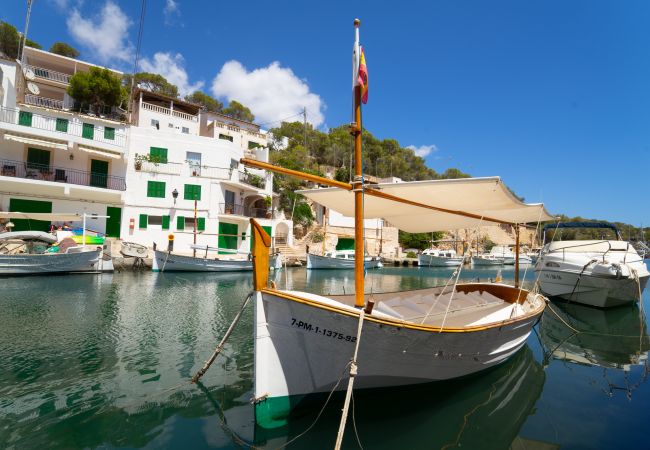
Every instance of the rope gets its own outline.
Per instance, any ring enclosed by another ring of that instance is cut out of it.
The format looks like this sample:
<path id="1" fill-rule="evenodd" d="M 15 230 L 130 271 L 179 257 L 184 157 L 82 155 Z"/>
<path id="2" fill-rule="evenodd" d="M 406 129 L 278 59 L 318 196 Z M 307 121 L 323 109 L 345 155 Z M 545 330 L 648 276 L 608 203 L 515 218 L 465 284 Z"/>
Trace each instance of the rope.
<path id="1" fill-rule="evenodd" d="M 166 255 L 165 260 L 162 267 L 161 272 L 164 272 L 168 258 L 171 252 L 169 250 Z M 155 255 L 154 253 L 154 257 L 155 259 Z"/>
<path id="2" fill-rule="evenodd" d="M 354 397 L 352 394 L 352 412 L 353 426 L 357 443 L 360 449 L 363 450 L 363 447 L 361 443 L 357 428 L 356 422 L 355 405 Z"/>
<path id="3" fill-rule="evenodd" d="M 597 262 L 597 259 L 593 259 L 588 262 L 588 263 L 584 265 L 580 272 L 572 291 L 569 297 L 569 302 L 570 302 L 578 286 L 582 276 L 585 270 L 592 264 Z"/>
<path id="4" fill-rule="evenodd" d="M 251 292 L 246 298 L 236 316 L 226 332 L 224 336 L 209 359 L 205 362 L 203 367 L 192 377 L 191 381 L 195 383 L 202 377 L 209 368 L 219 354 L 222 350 L 227 340 L 231 334 L 234 328 L 240 319 L 249 301 L 255 293 Z"/>

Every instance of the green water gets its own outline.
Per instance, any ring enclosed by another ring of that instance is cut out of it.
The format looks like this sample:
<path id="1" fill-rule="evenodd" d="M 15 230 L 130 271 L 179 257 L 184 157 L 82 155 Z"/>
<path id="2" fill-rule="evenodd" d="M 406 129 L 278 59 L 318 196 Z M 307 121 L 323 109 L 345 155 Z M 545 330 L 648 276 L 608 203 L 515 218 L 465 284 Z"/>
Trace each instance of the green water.
<path id="1" fill-rule="evenodd" d="M 278 448 L 311 426 L 325 399 L 315 398 L 293 414 L 286 427 L 271 431 L 255 429 L 251 404 L 253 367 L 252 310 L 249 306 L 221 356 L 197 386 L 187 382 L 220 340 L 251 287 L 250 274 L 131 274 L 0 278 L 0 448 L 30 449 L 109 448 Z M 343 447 L 358 448 L 354 426 L 365 449 L 508 448 L 565 448 L 575 449 L 650 448 L 645 432 L 650 402 L 646 353 L 650 348 L 646 322 L 635 305 L 605 312 L 573 305 L 553 305 L 560 316 L 575 327 L 591 333 L 573 336 L 562 322 L 548 311 L 523 350 L 495 369 L 465 379 L 395 390 L 358 391 L 354 396 L 354 421 L 350 418 Z M 446 282 L 451 271 L 422 268 L 386 268 L 367 272 L 367 291 L 379 292 L 431 286 Z M 275 275 L 278 286 L 329 294 L 353 291 L 353 273 L 292 269 Z M 333 448 L 343 398 L 336 394 L 314 427 L 287 448 Z M 495 269 L 465 270 L 462 277 L 485 280 L 495 277 Z M 506 281 L 512 277 L 512 269 L 502 272 Z"/>

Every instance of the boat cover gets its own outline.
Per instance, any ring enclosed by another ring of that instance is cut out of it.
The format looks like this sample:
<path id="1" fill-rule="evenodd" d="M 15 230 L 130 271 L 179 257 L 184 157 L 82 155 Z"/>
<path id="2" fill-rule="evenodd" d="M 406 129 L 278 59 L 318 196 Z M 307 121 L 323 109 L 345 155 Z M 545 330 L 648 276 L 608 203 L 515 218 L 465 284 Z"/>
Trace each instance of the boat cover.
<path id="1" fill-rule="evenodd" d="M 364 219 L 381 218 L 400 229 L 409 232 L 425 232 L 473 227 L 492 224 L 489 218 L 511 223 L 533 223 L 555 219 L 546 210 L 543 204 L 526 204 L 517 199 L 498 177 L 472 178 L 421 181 L 397 183 L 385 183 L 369 186 L 384 193 L 429 206 L 475 214 L 483 218 L 474 218 L 447 212 L 438 211 L 364 194 Z M 319 189 L 297 191 L 313 201 L 347 216 L 354 216 L 354 196 L 353 192 L 337 188 L 323 188 Z"/>
<path id="2" fill-rule="evenodd" d="M 13 240 L 36 240 L 48 243 L 53 243 L 57 242 L 57 238 L 51 234 L 45 232 L 39 231 L 17 231 L 15 232 L 10 232 L 0 233 L 0 241 Z"/>
<path id="3" fill-rule="evenodd" d="M 0 212 L 0 219 L 19 219 L 38 220 L 51 221 L 74 222 L 83 220 L 81 216 L 77 214 L 57 213 L 44 213 L 22 212 Z"/>

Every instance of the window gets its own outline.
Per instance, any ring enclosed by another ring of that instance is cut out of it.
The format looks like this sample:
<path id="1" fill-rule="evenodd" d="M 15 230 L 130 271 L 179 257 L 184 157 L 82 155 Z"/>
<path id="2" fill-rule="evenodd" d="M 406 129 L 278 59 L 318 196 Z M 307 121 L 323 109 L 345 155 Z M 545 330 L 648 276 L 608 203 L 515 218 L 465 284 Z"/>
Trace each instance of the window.
<path id="1" fill-rule="evenodd" d="M 68 130 L 68 126 L 69 122 L 67 119 L 61 118 L 57 118 L 56 121 L 56 131 L 63 132 L 67 132 Z"/>
<path id="2" fill-rule="evenodd" d="M 163 216 L 148 216 L 148 225 L 162 225 L 163 221 Z"/>
<path id="3" fill-rule="evenodd" d="M 232 191 L 226 190 L 225 193 L 225 201 L 226 205 L 229 205 L 234 206 L 235 200 L 235 193 Z"/>
<path id="4" fill-rule="evenodd" d="M 231 159 L 230 166 L 231 169 L 237 169 L 239 166 L 239 161 L 236 159 Z"/>
<path id="5" fill-rule="evenodd" d="M 232 136 L 230 136 L 223 134 L 219 134 L 219 139 L 226 140 L 233 142 L 233 140 L 234 140 Z"/>
<path id="6" fill-rule="evenodd" d="M 93 140 L 94 136 L 94 128 L 95 128 L 93 124 L 85 123 L 83 123 L 82 136 L 84 138 Z"/>
<path id="7" fill-rule="evenodd" d="M 168 161 L 167 157 L 168 149 L 166 148 L 150 147 L 150 151 L 149 153 L 150 159 L 153 159 L 152 163 L 153 162 L 166 164 Z"/>
<path id="8" fill-rule="evenodd" d="M 27 159 L 27 169 L 49 170 L 50 162 L 50 151 L 34 148 L 28 148 Z"/>
<path id="9" fill-rule="evenodd" d="M 104 130 L 104 138 L 108 140 L 114 140 L 115 138 L 115 129 L 110 127 L 105 127 Z"/>
<path id="10" fill-rule="evenodd" d="M 161 198 L 165 198 L 165 193 L 166 183 L 164 182 L 152 181 L 148 181 L 147 192 L 147 197 Z"/>
<path id="11" fill-rule="evenodd" d="M 28 126 L 32 127 L 32 113 L 30 112 L 24 111 L 20 111 L 19 114 L 19 119 L 18 123 L 19 125 Z"/>
<path id="12" fill-rule="evenodd" d="M 184 187 L 184 199 L 187 200 L 201 200 L 201 186 L 199 185 L 185 184 Z"/>
<path id="13" fill-rule="evenodd" d="M 187 134 L 189 134 L 189 128 L 187 127 L 182 127 L 182 133 Z"/>
<path id="14" fill-rule="evenodd" d="M 159 130 L 160 128 L 160 126 L 159 121 L 155 119 L 151 119 L 151 126 L 154 127 Z"/>
<path id="15" fill-rule="evenodd" d="M 139 217 L 139 228 L 142 229 L 146 229 L 147 227 L 148 220 L 148 216 L 145 214 L 140 214 Z"/>
<path id="16" fill-rule="evenodd" d="M 192 176 L 200 176 L 201 162 L 201 153 L 195 152 L 186 152 L 186 160 L 190 168 Z"/>
<path id="17" fill-rule="evenodd" d="M 174 128 L 174 127 L 173 123 L 168 123 L 168 128 Z"/>

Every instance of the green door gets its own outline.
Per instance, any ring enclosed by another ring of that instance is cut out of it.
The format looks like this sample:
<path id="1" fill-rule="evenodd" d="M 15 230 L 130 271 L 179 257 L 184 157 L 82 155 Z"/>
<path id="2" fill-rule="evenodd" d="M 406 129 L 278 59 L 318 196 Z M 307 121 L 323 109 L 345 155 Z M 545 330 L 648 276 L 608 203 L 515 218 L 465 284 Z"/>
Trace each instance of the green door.
<path id="1" fill-rule="evenodd" d="M 237 249 L 238 233 L 238 225 L 224 222 L 219 222 L 219 228 L 218 245 L 219 249 L 232 249 L 233 251 L 224 250 L 220 250 L 219 253 L 222 254 L 235 253 Z"/>
<path id="2" fill-rule="evenodd" d="M 272 226 L 262 226 L 262 227 L 267 234 L 272 237 Z M 253 230 L 251 225 L 251 235 L 250 242 L 249 246 L 251 251 L 252 251 L 254 240 L 254 235 Z"/>
<path id="3" fill-rule="evenodd" d="M 106 211 L 106 215 L 110 217 L 106 221 L 106 228 L 105 232 L 107 237 L 113 237 L 120 238 L 121 216 L 121 208 L 108 206 Z"/>
<path id="4" fill-rule="evenodd" d="M 108 173 L 108 169 L 109 163 L 105 161 L 91 159 L 91 170 L 90 185 L 96 187 L 107 188 Z"/>
<path id="5" fill-rule="evenodd" d="M 354 250 L 355 246 L 354 247 L 355 240 L 352 238 L 339 238 L 336 246 L 336 250 Z"/>
<path id="6" fill-rule="evenodd" d="M 52 202 L 10 198 L 9 211 L 20 212 L 27 212 L 48 213 L 52 212 Z M 11 219 L 15 226 L 14 226 L 13 231 L 27 231 L 31 230 L 36 231 L 49 231 L 51 223 L 50 221 L 46 221 L 23 219 Z"/>
<path id="7" fill-rule="evenodd" d="M 27 167 L 30 169 L 35 169 L 45 171 L 49 171 L 50 165 L 50 153 L 49 151 L 36 148 L 28 148 L 27 159 Z"/>

